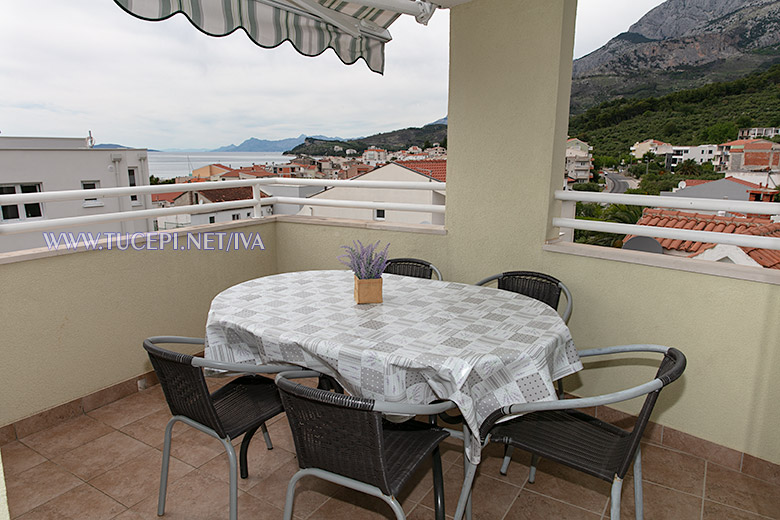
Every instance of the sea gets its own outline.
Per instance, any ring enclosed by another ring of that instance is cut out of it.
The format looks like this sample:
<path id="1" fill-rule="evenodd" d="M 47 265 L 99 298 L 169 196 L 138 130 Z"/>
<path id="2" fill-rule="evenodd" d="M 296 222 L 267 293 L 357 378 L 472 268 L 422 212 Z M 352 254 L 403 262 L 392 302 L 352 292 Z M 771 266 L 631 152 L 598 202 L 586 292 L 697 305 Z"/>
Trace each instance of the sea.
<path id="1" fill-rule="evenodd" d="M 198 152 L 188 153 L 148 152 L 148 164 L 150 175 L 165 179 L 181 176 L 189 176 L 193 170 L 210 164 L 219 163 L 232 168 L 246 167 L 256 164 L 288 163 L 294 156 L 284 155 L 280 152 L 276 153 L 219 152 Z"/>

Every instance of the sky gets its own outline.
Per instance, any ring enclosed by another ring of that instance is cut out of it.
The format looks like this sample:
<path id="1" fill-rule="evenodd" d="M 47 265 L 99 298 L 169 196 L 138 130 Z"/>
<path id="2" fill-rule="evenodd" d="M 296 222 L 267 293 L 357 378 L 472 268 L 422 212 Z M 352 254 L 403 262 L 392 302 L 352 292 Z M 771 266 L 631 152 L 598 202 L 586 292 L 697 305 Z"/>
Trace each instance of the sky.
<path id="1" fill-rule="evenodd" d="M 275 49 L 258 48 L 240 31 L 223 38 L 208 37 L 193 27 L 181 14 L 162 22 L 146 22 L 128 15 L 111 0 L 0 0 L 0 131 L 1 135 L 83 137 L 91 130 L 96 142 L 162 150 L 183 149 L 211 149 L 240 142 L 251 137 L 276 140 L 306 134 L 348 138 L 428 124 L 447 115 L 448 45 L 449 10 L 437 10 L 426 28 L 404 14 L 389 28 L 394 39 L 387 44 L 384 76 L 370 71 L 362 60 L 346 67 L 330 49 L 314 59 L 298 54 L 287 41 Z M 575 41 L 575 58 L 593 51 L 627 28 L 663 0 L 579 0 Z"/>

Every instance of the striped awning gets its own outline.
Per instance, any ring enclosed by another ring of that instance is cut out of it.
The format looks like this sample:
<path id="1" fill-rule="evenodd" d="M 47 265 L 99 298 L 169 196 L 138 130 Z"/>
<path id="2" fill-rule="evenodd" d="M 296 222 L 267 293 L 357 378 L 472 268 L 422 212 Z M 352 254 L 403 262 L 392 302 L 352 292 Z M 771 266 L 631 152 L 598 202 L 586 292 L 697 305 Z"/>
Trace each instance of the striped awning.
<path id="1" fill-rule="evenodd" d="M 420 23 L 426 23 L 435 8 L 426 2 L 403 0 L 358 0 L 354 2 L 337 0 L 114 0 L 117 4 L 129 13 L 144 20 L 157 21 L 166 19 L 181 12 L 199 29 L 210 36 L 224 36 L 242 28 L 259 47 L 273 48 L 288 40 L 297 51 L 306 56 L 317 56 L 330 47 L 346 65 L 363 58 L 371 70 L 381 74 L 384 69 L 384 44 L 392 39 L 387 29 L 403 12 L 415 15 Z M 397 10 L 383 9 L 376 5 L 393 7 L 395 2 L 402 7 Z"/>

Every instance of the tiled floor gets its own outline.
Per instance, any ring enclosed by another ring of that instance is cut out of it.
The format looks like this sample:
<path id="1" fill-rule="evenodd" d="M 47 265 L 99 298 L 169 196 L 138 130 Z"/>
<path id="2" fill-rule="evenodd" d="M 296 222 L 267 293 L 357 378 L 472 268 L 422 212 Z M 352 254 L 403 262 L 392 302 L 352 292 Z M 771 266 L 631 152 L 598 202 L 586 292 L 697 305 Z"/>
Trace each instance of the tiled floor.
<path id="1" fill-rule="evenodd" d="M 22 520 L 109 520 L 155 519 L 163 433 L 169 414 L 158 385 L 57 426 L 1 446 L 11 518 Z M 686 520 L 780 518 L 780 487 L 686 454 L 647 443 L 643 445 L 645 519 Z M 506 478 L 499 474 L 501 447 L 488 446 L 474 489 L 474 518 L 478 520 L 562 519 L 608 519 L 609 484 L 542 460 L 535 484 L 528 484 L 528 458 L 517 454 Z M 227 461 L 219 442 L 179 423 L 174 429 L 173 454 L 165 519 L 227 519 Z M 256 520 L 281 519 L 286 484 L 297 468 L 292 440 L 283 415 L 268 425 L 275 449 L 268 451 L 260 437 L 250 445 L 249 478 L 239 483 L 239 518 Z M 294 512 L 298 519 L 372 519 L 393 518 L 390 509 L 381 501 L 316 479 L 304 478 L 298 485 Z M 410 520 L 433 519 L 430 469 L 425 468 L 401 498 Z M 457 441 L 447 440 L 443 449 L 447 511 L 453 513 L 462 480 L 462 453 Z M 629 476 L 624 485 L 622 518 L 633 519 L 633 483 Z"/>

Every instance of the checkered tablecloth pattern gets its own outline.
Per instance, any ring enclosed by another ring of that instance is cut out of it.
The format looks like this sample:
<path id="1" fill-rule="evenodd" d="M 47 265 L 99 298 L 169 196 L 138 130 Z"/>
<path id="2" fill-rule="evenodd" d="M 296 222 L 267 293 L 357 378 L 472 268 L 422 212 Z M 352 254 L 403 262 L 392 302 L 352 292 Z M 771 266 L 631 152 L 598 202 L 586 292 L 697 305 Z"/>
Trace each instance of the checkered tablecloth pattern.
<path id="1" fill-rule="evenodd" d="M 441 398 L 455 402 L 472 432 L 476 432 L 483 419 L 502 406 L 514 403 L 556 399 L 553 381 L 583 368 L 567 327 L 554 309 L 531 298 L 493 288 L 383 274 L 383 304 L 356 305 L 353 298 L 353 274 L 349 271 L 309 271 L 282 274 L 256 279 L 231 287 L 214 298 L 209 312 L 206 334 L 206 358 L 224 361 L 263 364 L 281 362 L 303 366 L 335 377 L 352 394 L 389 402 L 425 404 Z M 474 449 L 469 458 L 478 459 L 480 450 Z"/>

